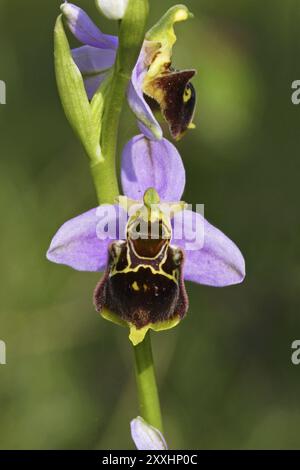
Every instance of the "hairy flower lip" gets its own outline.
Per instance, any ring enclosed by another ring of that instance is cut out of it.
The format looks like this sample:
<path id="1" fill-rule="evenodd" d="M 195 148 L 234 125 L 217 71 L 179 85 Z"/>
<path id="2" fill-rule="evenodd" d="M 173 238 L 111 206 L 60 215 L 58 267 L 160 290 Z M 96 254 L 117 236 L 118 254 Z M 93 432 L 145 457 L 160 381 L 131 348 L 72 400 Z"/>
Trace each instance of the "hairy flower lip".
<path id="1" fill-rule="evenodd" d="M 145 98 L 152 110 L 151 102 L 154 103 L 154 110 L 158 106 L 169 128 L 170 134 L 175 141 L 179 141 L 186 134 L 187 130 L 195 127 L 193 120 L 195 112 L 196 98 L 195 90 L 190 80 L 196 75 L 196 70 L 191 69 L 181 71 L 175 70 L 171 70 L 144 84 L 144 92 Z"/>

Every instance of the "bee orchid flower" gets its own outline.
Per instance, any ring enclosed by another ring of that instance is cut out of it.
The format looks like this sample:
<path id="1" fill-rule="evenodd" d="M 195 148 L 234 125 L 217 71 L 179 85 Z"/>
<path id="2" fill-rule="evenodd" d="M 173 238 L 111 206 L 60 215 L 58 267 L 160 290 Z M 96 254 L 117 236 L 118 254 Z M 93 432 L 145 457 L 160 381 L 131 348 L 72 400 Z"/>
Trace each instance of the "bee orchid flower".
<path id="1" fill-rule="evenodd" d="M 150 139 L 158 140 L 163 138 L 163 131 L 155 115 L 157 110 L 161 111 L 162 116 L 167 123 L 172 137 L 177 141 L 186 133 L 187 129 L 194 127 L 193 120 L 196 101 L 196 97 L 194 88 L 190 81 L 195 74 L 195 70 L 176 70 L 172 64 L 172 50 L 177 38 L 173 29 L 176 22 L 187 20 L 192 15 L 184 5 L 177 5 L 168 10 L 160 20 L 146 35 L 144 43 L 138 59 L 133 71 L 128 91 L 128 103 L 138 120 L 141 131 Z M 60 6 L 67 25 L 75 38 L 84 45 L 72 50 L 72 56 L 83 77 L 88 98 L 91 100 L 113 66 L 115 62 L 118 48 L 118 38 L 113 36 L 102 33 L 89 17 L 82 9 L 71 3 L 66 2 Z"/>
<path id="2" fill-rule="evenodd" d="M 89 211 L 65 223 L 54 236 L 47 254 L 48 259 L 53 262 L 66 265 L 81 271 L 94 271 L 105 272 L 95 291 L 94 302 L 97 310 L 107 319 L 130 328 L 130 339 L 134 345 L 140 343 L 149 329 L 159 331 L 175 327 L 185 315 L 188 309 L 188 301 L 183 280 L 216 287 L 222 287 L 242 282 L 245 275 L 245 264 L 241 252 L 229 238 L 204 219 L 203 215 L 188 209 L 181 199 L 185 185 L 185 170 L 177 149 L 165 139 L 159 141 L 149 140 L 142 134 L 133 138 L 123 150 L 121 179 L 125 197 L 121 197 L 115 205 L 103 205 Z M 128 205 L 124 211 L 124 201 Z"/>

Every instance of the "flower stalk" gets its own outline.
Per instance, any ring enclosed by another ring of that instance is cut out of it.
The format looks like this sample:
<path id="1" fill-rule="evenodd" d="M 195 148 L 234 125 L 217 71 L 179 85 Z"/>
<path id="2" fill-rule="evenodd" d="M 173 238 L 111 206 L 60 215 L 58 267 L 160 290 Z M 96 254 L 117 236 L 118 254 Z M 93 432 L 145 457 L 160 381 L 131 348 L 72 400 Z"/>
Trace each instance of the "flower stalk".
<path id="1" fill-rule="evenodd" d="M 116 197 L 120 194 L 116 174 L 116 157 L 118 137 L 119 123 L 129 81 L 130 81 L 132 70 L 135 64 L 142 44 L 144 39 L 148 9 L 148 0 L 129 0 L 125 15 L 120 23 L 119 38 L 119 46 L 110 85 L 110 89 L 106 99 L 107 106 L 104 111 L 101 140 L 101 147 L 104 158 L 104 162 L 99 162 L 96 166 L 92 166 L 92 172 L 98 196 L 99 203 L 114 203 Z"/>
<path id="2" fill-rule="evenodd" d="M 163 432 L 163 428 L 161 414 L 160 402 L 156 383 L 156 379 L 153 360 L 150 332 L 148 332 L 145 337 L 144 341 L 134 347 L 135 367 L 140 413 L 143 418 L 152 426 Z"/>
<path id="3" fill-rule="evenodd" d="M 98 198 L 99 204 L 108 203 L 114 203 L 119 193 L 118 183 L 116 175 L 116 158 L 119 124 L 120 118 L 129 80 L 144 38 L 148 8 L 148 0 L 130 0 L 124 17 L 120 24 L 119 41 L 119 47 L 107 98 L 107 104 L 103 118 L 101 142 L 101 148 L 104 159 L 91 166 L 91 170 Z M 140 411 L 141 415 L 149 424 L 162 431 L 162 423 L 159 397 L 156 382 L 152 352 L 150 332 L 148 332 L 143 342 L 134 347 L 135 369 Z"/>

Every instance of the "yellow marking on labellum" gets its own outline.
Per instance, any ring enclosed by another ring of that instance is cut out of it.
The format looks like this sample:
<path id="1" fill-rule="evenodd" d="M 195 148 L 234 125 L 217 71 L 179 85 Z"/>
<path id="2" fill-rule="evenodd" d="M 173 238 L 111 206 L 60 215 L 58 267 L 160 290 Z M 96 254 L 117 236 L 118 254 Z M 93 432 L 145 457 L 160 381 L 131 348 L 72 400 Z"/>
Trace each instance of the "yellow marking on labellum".
<path id="1" fill-rule="evenodd" d="M 136 281 L 132 284 L 132 289 L 137 292 L 141 291 L 140 290 L 140 289 Z"/>
<path id="2" fill-rule="evenodd" d="M 184 92 L 183 99 L 184 103 L 186 103 L 190 100 L 192 96 L 192 92 L 190 88 L 188 87 L 186 87 Z"/>
<path id="3" fill-rule="evenodd" d="M 122 271 L 117 271 L 109 277 L 113 277 L 116 274 L 123 274 L 129 273 L 131 272 L 136 273 L 142 268 L 151 270 L 152 274 L 157 275 L 161 275 L 168 278 L 168 279 L 174 281 L 177 285 L 178 283 L 177 276 L 177 272 L 175 269 L 171 275 L 167 273 L 161 269 L 159 270 L 155 270 L 152 266 L 148 265 L 144 265 L 142 264 L 134 268 L 126 268 Z"/>
<path id="4" fill-rule="evenodd" d="M 129 261 L 129 265 L 125 268 L 122 270 L 113 269 L 110 274 L 109 277 L 111 278 L 116 275 L 119 274 L 137 273 L 141 268 L 148 269 L 155 275 L 161 275 L 173 281 L 177 284 L 178 284 L 178 280 L 177 269 L 173 270 L 171 275 L 167 273 L 163 270 L 162 266 L 164 263 L 166 259 L 163 259 L 159 266 L 159 269 L 155 269 L 153 266 L 145 264 L 140 264 L 134 268 L 131 267 L 131 260 Z"/>
<path id="5" fill-rule="evenodd" d="M 136 251 L 134 245 L 131 240 L 129 240 L 131 248 L 137 258 L 143 260 L 154 260 L 158 258 L 162 255 L 164 250 L 166 250 L 166 252 L 164 254 L 163 259 L 159 266 L 160 266 L 166 261 L 167 257 L 167 253 L 166 246 L 168 249 L 169 244 L 169 240 L 166 240 L 166 242 L 162 247 L 160 251 L 155 257 L 151 258 L 139 255 Z M 129 250 L 127 252 L 127 257 L 128 265 L 131 265 L 131 262 Z"/>
<path id="6" fill-rule="evenodd" d="M 109 277 L 111 278 L 116 275 L 119 274 L 137 273 L 141 268 L 148 269 L 155 275 L 160 275 L 165 277 L 175 282 L 175 284 L 178 284 L 178 280 L 177 269 L 173 270 L 171 275 L 167 273 L 160 267 L 158 270 L 154 269 L 151 265 L 147 265 L 141 264 L 133 268 L 132 268 L 128 266 L 122 270 L 118 270 L 114 269 L 110 274 Z M 137 291 L 137 288 L 133 290 Z"/>

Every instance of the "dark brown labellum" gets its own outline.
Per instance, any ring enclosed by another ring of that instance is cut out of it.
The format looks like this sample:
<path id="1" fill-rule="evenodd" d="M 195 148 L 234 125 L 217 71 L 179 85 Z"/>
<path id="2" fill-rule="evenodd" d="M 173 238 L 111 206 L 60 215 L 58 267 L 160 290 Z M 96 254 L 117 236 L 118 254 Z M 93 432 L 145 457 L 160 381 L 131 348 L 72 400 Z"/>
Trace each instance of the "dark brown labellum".
<path id="1" fill-rule="evenodd" d="M 192 122 L 194 115 L 196 103 L 196 93 L 194 88 L 190 81 L 196 72 L 194 70 L 174 71 L 171 69 L 148 83 L 144 90 L 149 105 L 155 111 L 154 101 L 158 104 L 169 126 L 172 137 L 178 141 L 185 133 Z"/>
<path id="2" fill-rule="evenodd" d="M 160 240 L 153 240 L 134 242 L 128 238 L 128 241 L 113 242 L 109 250 L 109 257 L 107 269 L 102 279 L 95 290 L 94 301 L 98 312 L 105 308 L 117 314 L 124 320 L 133 324 L 139 329 L 151 323 L 163 322 L 178 316 L 182 318 L 186 313 L 188 306 L 188 301 L 184 285 L 182 272 L 184 257 L 182 250 L 178 248 L 169 246 L 169 242 Z M 147 251 L 155 255 L 151 258 L 141 255 L 141 250 L 151 241 L 151 249 Z"/>

